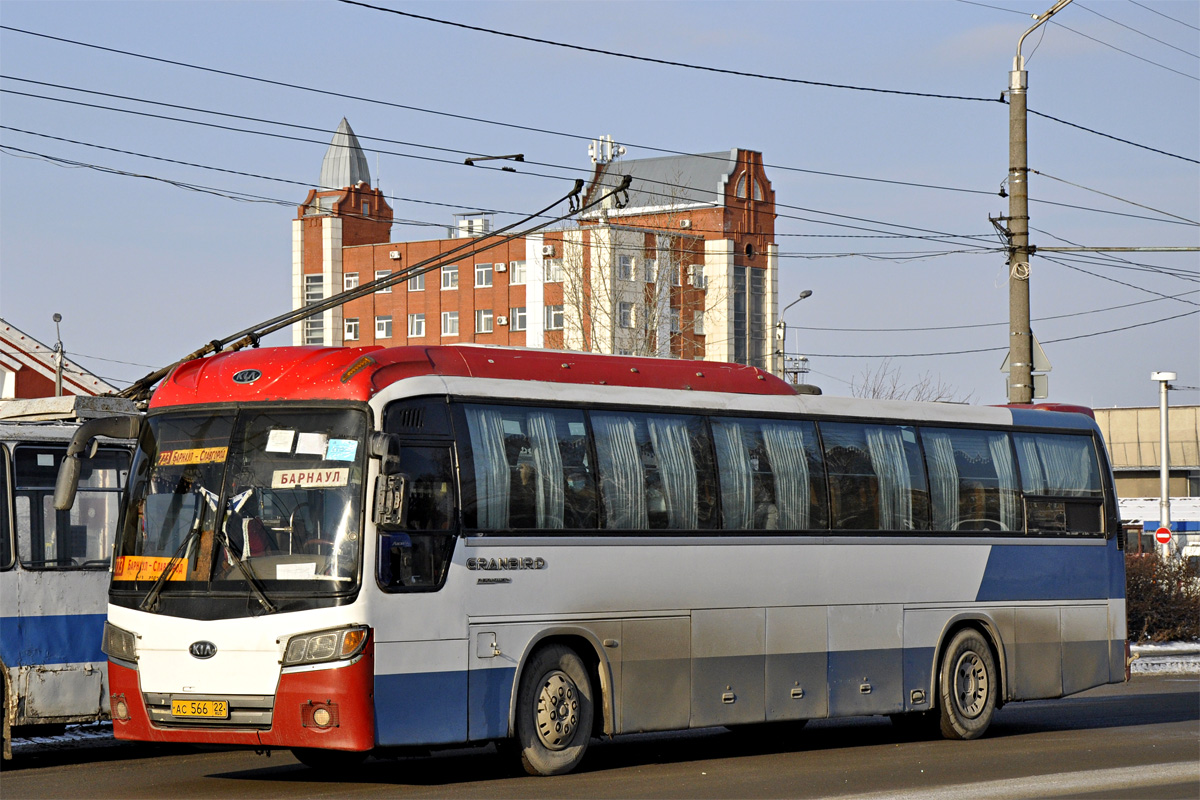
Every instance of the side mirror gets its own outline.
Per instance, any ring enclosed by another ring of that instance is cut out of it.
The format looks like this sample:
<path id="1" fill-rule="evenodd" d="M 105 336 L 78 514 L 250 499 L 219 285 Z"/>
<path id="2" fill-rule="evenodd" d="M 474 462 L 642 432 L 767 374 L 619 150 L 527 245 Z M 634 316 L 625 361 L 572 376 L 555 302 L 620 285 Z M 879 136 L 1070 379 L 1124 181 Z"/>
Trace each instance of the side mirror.
<path id="1" fill-rule="evenodd" d="M 137 439 L 140 433 L 142 418 L 139 414 L 98 418 L 86 421 L 76 430 L 61 463 L 56 482 L 54 497 L 54 507 L 58 510 L 68 510 L 73 506 L 82 468 L 81 459 L 95 455 L 97 444 L 94 438 L 102 436 L 118 439 Z"/>
<path id="2" fill-rule="evenodd" d="M 401 474 L 379 475 L 376 480 L 373 520 L 378 530 L 400 530 L 407 527 L 408 491 L 407 477 Z"/>
<path id="3" fill-rule="evenodd" d="M 381 459 L 381 474 L 391 474 L 398 467 L 400 459 L 400 438 L 394 434 L 376 432 L 370 436 L 368 444 L 370 456 Z"/>

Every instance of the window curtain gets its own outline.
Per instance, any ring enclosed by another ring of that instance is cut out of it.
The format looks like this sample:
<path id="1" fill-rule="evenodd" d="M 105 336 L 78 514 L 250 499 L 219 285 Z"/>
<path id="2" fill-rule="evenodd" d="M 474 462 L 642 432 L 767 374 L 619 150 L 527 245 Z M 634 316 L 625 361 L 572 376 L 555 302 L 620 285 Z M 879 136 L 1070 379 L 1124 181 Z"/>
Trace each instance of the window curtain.
<path id="1" fill-rule="evenodd" d="M 923 430 L 922 439 L 928 464 L 932 510 L 932 522 L 934 530 L 957 530 L 960 520 L 959 476 L 951 436 L 946 432 Z"/>
<path id="2" fill-rule="evenodd" d="M 991 456 L 998 480 L 1000 495 L 1000 523 L 1005 530 L 1017 530 L 1023 528 L 1020 511 L 1017 480 L 1008 434 L 989 435 L 988 443 Z"/>
<path id="3" fill-rule="evenodd" d="M 537 528 L 562 529 L 564 522 L 565 489 L 563 479 L 563 464 L 557 438 L 554 413 L 546 411 L 530 411 L 527 426 L 534 464 L 537 474 L 536 492 Z"/>
<path id="4" fill-rule="evenodd" d="M 1091 440 L 1083 437 L 1067 436 L 1052 436 L 1039 439 L 1037 443 L 1046 475 L 1045 480 L 1052 493 L 1071 496 L 1087 495 L 1094 486 L 1093 475 L 1094 454 Z"/>
<path id="5" fill-rule="evenodd" d="M 752 529 L 753 515 L 752 479 L 749 458 L 742 441 L 742 426 L 734 422 L 719 422 L 714 419 L 712 427 L 716 449 L 724 528 L 738 530 Z"/>
<path id="6" fill-rule="evenodd" d="M 794 425 L 763 423 L 761 429 L 765 448 L 774 474 L 775 494 L 780 528 L 786 530 L 805 530 L 810 524 L 811 487 L 807 453 L 802 429 Z"/>
<path id="7" fill-rule="evenodd" d="M 1018 436 L 1017 440 L 1021 451 L 1024 483 L 1024 489 L 1027 494 L 1046 494 L 1049 488 L 1042 465 L 1036 441 L 1031 438 Z"/>
<path id="8" fill-rule="evenodd" d="M 690 443 L 690 433 L 685 419 L 648 416 L 647 423 L 649 437 L 657 459 L 668 517 L 667 527 L 671 529 L 696 529 L 698 519 L 696 470 Z"/>
<path id="9" fill-rule="evenodd" d="M 492 409 L 467 407 L 466 411 L 475 473 L 475 485 L 477 516 L 477 526 L 481 529 L 501 529 L 509 527 L 510 487 L 510 474 L 505 452 L 502 412 Z"/>
<path id="10" fill-rule="evenodd" d="M 910 530 L 913 526 L 912 514 L 911 479 L 900 431 L 895 429 L 876 426 L 866 426 L 866 435 L 869 455 L 879 483 L 879 524 L 882 530 Z"/>
<path id="11" fill-rule="evenodd" d="M 612 529 L 643 529 L 649 527 L 645 491 L 646 484 L 644 470 L 638 445 L 634 420 L 603 414 L 593 414 L 592 419 L 607 523 L 606 527 Z"/>

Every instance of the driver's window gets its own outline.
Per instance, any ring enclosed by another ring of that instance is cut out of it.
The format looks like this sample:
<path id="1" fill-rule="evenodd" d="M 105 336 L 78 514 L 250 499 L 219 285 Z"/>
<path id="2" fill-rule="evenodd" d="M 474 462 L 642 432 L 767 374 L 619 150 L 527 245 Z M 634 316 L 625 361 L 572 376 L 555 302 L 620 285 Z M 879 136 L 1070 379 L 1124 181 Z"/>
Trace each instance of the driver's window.
<path id="1" fill-rule="evenodd" d="M 378 578 L 381 587 L 388 591 L 434 590 L 442 585 L 452 555 L 457 527 L 458 506 L 456 499 L 452 451 L 449 446 L 419 446 L 403 445 L 396 471 L 405 476 L 407 488 L 407 527 L 402 531 L 381 532 L 380 536 Z"/>

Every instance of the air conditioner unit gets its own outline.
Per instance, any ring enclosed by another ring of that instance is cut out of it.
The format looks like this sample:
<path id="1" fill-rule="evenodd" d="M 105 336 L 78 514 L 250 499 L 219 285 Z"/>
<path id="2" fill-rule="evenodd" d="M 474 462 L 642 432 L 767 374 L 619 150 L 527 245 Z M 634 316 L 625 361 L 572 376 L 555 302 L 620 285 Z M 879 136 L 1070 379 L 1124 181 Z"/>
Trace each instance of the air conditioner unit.
<path id="1" fill-rule="evenodd" d="M 507 316 L 502 315 L 495 317 L 495 324 L 500 325 L 508 325 L 508 320 Z"/>
<path id="2" fill-rule="evenodd" d="M 494 271 L 498 273 L 507 272 L 507 267 L 506 263 L 500 262 L 494 263 Z"/>
<path id="3" fill-rule="evenodd" d="M 397 250 L 393 250 L 389 252 L 389 258 L 393 260 L 401 260 L 401 252 Z"/>
<path id="4" fill-rule="evenodd" d="M 685 229 L 690 228 L 692 223 L 690 219 L 680 219 L 679 222 L 679 227 Z"/>
<path id="5" fill-rule="evenodd" d="M 554 245 L 544 245 L 542 248 L 542 256 L 555 256 L 555 249 Z"/>

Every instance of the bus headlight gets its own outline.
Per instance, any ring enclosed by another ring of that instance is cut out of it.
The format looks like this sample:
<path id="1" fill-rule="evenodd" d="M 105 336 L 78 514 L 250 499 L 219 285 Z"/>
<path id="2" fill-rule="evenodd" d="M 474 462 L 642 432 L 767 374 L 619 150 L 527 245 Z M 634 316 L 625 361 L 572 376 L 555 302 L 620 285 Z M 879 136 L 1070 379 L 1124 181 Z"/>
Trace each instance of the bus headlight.
<path id="1" fill-rule="evenodd" d="M 137 656 L 136 635 L 130 632 L 115 626 L 106 621 L 103 633 L 101 650 L 108 658 L 129 662 L 137 662 Z"/>
<path id="2" fill-rule="evenodd" d="M 359 654 L 365 645 L 369 628 L 365 626 L 354 626 L 346 628 L 313 632 L 294 636 L 289 639 L 281 662 L 284 667 L 333 661 L 353 658 Z"/>

